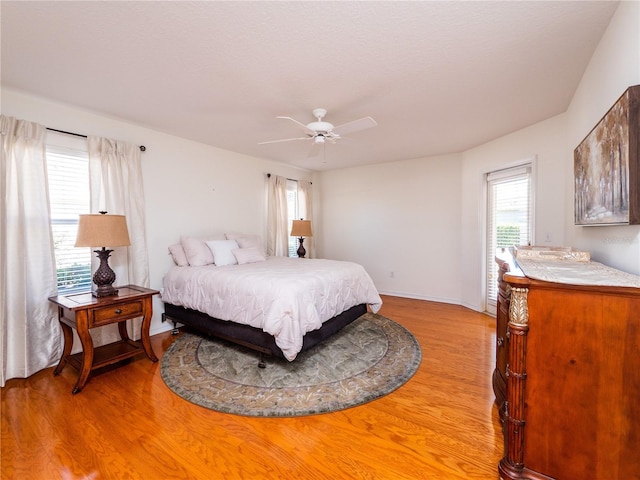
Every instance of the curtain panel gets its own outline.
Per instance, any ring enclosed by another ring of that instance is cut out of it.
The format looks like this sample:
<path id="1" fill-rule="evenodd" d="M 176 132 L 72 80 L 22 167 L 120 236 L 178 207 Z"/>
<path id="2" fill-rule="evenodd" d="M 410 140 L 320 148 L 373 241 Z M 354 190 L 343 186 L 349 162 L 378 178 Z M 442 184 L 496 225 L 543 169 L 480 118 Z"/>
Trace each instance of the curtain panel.
<path id="1" fill-rule="evenodd" d="M 90 193 L 91 197 L 90 203 L 91 213 L 106 211 L 111 214 L 125 215 L 131 246 L 115 248 L 109 262 L 117 277 L 116 285 L 133 284 L 149 288 L 149 267 L 145 223 L 145 207 L 140 148 L 133 144 L 101 137 L 88 136 Z M 107 343 L 117 338 L 115 324 L 101 329 L 96 329 L 94 333 L 98 344 Z M 135 339 L 139 339 L 141 318 L 129 324 L 131 327 L 130 336 Z M 99 266 L 99 260 L 93 257 L 93 272 Z"/>
<path id="2" fill-rule="evenodd" d="M 0 210 L 0 385 L 4 386 L 8 378 L 25 378 L 56 363 L 62 353 L 61 336 L 55 306 L 48 301 L 48 297 L 57 294 L 57 284 L 52 231 L 51 233 L 45 141 L 46 128 L 38 124 L 0 115 L 0 132 L 2 139 L 0 162 L 1 179 Z"/>
<path id="3" fill-rule="evenodd" d="M 267 254 L 271 256 L 288 256 L 288 248 L 289 232 L 287 231 L 288 223 L 287 198 L 287 178 L 275 175 L 271 175 L 267 180 L 268 191 L 267 230 Z"/>

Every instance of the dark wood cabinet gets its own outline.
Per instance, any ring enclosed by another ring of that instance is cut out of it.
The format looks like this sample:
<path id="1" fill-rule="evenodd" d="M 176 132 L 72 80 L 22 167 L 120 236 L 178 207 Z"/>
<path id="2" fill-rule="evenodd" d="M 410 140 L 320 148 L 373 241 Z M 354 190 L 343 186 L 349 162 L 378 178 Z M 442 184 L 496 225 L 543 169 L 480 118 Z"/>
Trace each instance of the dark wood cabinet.
<path id="1" fill-rule="evenodd" d="M 496 367 L 493 376 L 493 384 L 503 426 L 505 441 L 504 456 L 498 467 L 500 478 L 507 480 L 524 479 L 569 480 L 640 479 L 640 290 L 639 286 L 579 285 L 529 278 L 512 258 L 496 258 L 501 271 L 497 318 Z"/>
<path id="2" fill-rule="evenodd" d="M 492 382 L 501 421 L 504 421 L 504 409 L 506 398 L 506 390 L 507 378 L 506 374 L 508 351 L 508 333 L 509 311 L 509 303 L 510 287 L 504 279 L 504 274 L 510 271 L 511 267 L 509 263 L 509 259 L 507 255 L 495 258 L 498 265 L 498 291 L 496 315 L 496 367 L 493 374 Z"/>

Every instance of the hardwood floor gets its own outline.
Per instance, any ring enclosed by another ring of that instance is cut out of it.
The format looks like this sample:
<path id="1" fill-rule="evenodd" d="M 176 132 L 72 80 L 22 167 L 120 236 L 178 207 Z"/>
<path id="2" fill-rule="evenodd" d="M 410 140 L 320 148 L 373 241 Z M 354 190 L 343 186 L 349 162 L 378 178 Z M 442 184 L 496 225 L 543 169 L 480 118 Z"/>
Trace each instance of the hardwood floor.
<path id="1" fill-rule="evenodd" d="M 275 419 L 253 418 L 218 413 L 186 402 L 169 390 L 160 377 L 160 366 L 142 356 L 127 365 L 92 378 L 80 394 L 71 395 L 78 373 L 68 365 L 59 377 L 53 377 L 51 367 L 26 379 L 13 379 L 1 390 L 1 479 L 61 479 L 305 479 L 498 479 L 497 466 L 502 450 L 501 431 L 490 381 L 494 363 L 495 319 L 459 306 L 385 296 L 381 313 L 410 329 L 422 345 L 423 361 L 417 373 L 408 383 L 385 397 L 345 411 L 306 417 Z M 152 336 L 153 349 L 160 358 L 174 339 L 169 333 Z"/>

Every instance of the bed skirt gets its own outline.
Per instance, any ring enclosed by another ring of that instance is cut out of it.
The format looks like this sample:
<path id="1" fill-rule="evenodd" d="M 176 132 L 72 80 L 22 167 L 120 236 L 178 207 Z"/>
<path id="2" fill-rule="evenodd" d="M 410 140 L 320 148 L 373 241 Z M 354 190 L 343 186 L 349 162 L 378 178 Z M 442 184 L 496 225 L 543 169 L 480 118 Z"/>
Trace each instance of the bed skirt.
<path id="1" fill-rule="evenodd" d="M 163 321 L 168 320 L 172 321 L 175 329 L 177 322 L 202 333 L 210 335 L 250 348 L 264 354 L 284 359 L 286 358 L 276 343 L 274 337 L 260 329 L 247 325 L 217 319 L 198 311 L 166 303 L 164 303 Z M 325 340 L 368 311 L 366 304 L 359 304 L 324 322 L 320 329 L 308 332 L 304 336 L 303 341 L 302 352 Z"/>

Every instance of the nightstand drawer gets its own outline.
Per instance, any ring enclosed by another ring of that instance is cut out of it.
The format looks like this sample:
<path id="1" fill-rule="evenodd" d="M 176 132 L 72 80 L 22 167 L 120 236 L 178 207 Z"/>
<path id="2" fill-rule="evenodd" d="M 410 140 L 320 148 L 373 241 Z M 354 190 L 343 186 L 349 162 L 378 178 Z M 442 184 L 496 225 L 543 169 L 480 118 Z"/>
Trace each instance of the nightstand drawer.
<path id="1" fill-rule="evenodd" d="M 143 315 L 143 301 L 137 301 L 128 303 L 93 309 L 93 316 L 91 324 L 94 327 L 106 324 L 137 317 Z"/>

